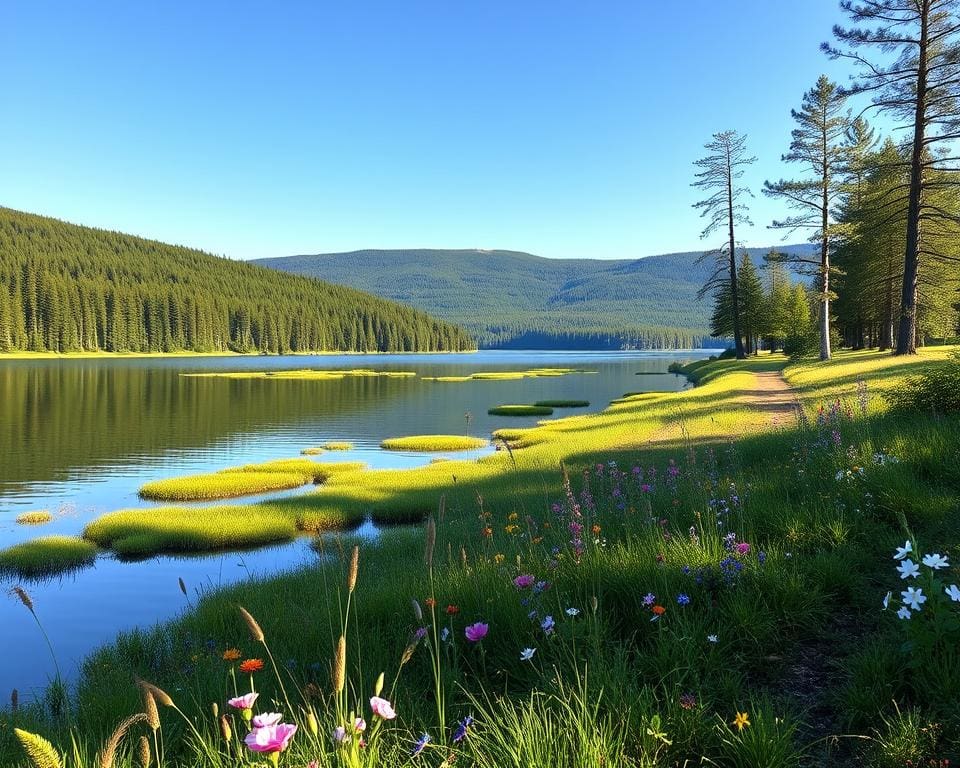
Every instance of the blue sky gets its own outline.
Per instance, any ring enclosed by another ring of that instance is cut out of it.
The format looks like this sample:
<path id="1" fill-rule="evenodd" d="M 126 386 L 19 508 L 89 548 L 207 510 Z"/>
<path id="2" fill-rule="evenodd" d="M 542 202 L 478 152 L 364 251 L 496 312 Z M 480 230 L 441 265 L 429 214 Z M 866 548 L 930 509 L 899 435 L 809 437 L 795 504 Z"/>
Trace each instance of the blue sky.
<path id="1" fill-rule="evenodd" d="M 785 211 L 759 193 L 763 181 L 796 172 L 780 163 L 792 127 L 789 113 L 822 72 L 846 82 L 847 66 L 827 60 L 817 48 L 842 16 L 835 0 L 722 0 L 593 2 L 490 0 L 482 2 L 204 2 L 57 2 L 6 0 L 0 9 L 0 60 L 4 106 L 0 129 L 0 205 L 196 247 L 237 258 L 387 247 L 509 248 L 552 257 L 632 258 L 661 252 L 701 249 L 692 164 L 713 132 L 729 128 L 745 131 L 758 162 L 746 180 L 757 194 L 751 208 L 756 227 L 740 232 L 748 245 L 768 245 L 781 239 L 765 225 Z"/>

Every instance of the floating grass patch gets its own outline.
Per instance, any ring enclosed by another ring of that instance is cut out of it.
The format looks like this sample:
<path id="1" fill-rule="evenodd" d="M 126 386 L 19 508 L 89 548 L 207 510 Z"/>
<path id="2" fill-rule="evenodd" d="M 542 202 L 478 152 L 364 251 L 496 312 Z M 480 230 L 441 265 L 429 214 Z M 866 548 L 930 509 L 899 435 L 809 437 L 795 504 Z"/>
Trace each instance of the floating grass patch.
<path id="1" fill-rule="evenodd" d="M 139 496 L 144 499 L 158 501 L 196 501 L 224 499 L 296 488 L 310 482 L 310 477 L 301 472 L 259 471 L 250 471 L 238 469 L 235 470 L 165 479 L 145 483 L 139 490 Z"/>
<path id="2" fill-rule="evenodd" d="M 540 377 L 556 377 L 574 374 L 588 374 L 597 372 L 588 370 L 565 368 L 537 368 L 519 371 L 488 371 L 476 372 L 470 375 L 460 376 L 449 376 L 423 377 L 424 381 L 449 382 L 464 382 L 473 380 L 488 381 L 510 381 Z"/>
<path id="3" fill-rule="evenodd" d="M 53 515 L 47 510 L 38 510 L 19 514 L 15 519 L 15 523 L 23 525 L 39 525 L 47 523 L 53 520 Z"/>
<path id="4" fill-rule="evenodd" d="M 301 369 L 297 370 L 275 371 L 206 372 L 202 373 L 185 373 L 180 376 L 191 378 L 261 379 L 315 381 L 339 380 L 349 377 L 376 377 L 399 378 L 415 377 L 417 372 L 409 371 L 379 371 L 368 369 L 335 370 L 313 369 Z"/>
<path id="5" fill-rule="evenodd" d="M 96 558 L 97 548 L 94 544 L 77 537 L 63 536 L 48 536 L 21 543 L 0 551 L 0 575 L 11 575 L 21 578 L 40 578 L 72 571 L 91 565 Z"/>
<path id="6" fill-rule="evenodd" d="M 559 408 L 573 408 L 588 407 L 591 403 L 586 400 L 579 400 L 573 399 L 567 400 L 559 399 L 557 400 L 545 400 L 537 401 L 533 404 L 538 407 Z"/>
<path id="7" fill-rule="evenodd" d="M 301 450 L 301 455 L 310 456 L 316 455 L 320 455 L 324 453 L 326 449 L 322 447 L 310 447 L 305 449 Z"/>
<path id="8" fill-rule="evenodd" d="M 471 376 L 472 379 L 477 380 L 516 380 L 525 378 L 529 375 L 525 372 L 490 372 L 488 373 L 476 373 Z"/>
<path id="9" fill-rule="evenodd" d="M 223 506 L 212 508 L 160 507 L 152 509 L 121 510 L 104 515 L 87 526 L 83 534 L 86 539 L 128 557 L 136 557 L 167 552 L 199 552 L 251 547 L 292 540 L 297 534 L 295 518 L 265 504 L 252 506 Z"/>
<path id="10" fill-rule="evenodd" d="M 528 405 L 513 404 L 509 405 L 501 405 L 488 409 L 488 415 L 509 416 L 544 416 L 553 414 L 553 408 L 539 405 Z"/>
<path id="11" fill-rule="evenodd" d="M 387 450 L 429 452 L 442 452 L 472 450 L 484 447 L 490 443 L 485 439 L 466 436 L 448 435 L 421 435 L 386 439 L 381 442 L 381 448 Z"/>
<path id="12" fill-rule="evenodd" d="M 352 442 L 344 441 L 328 441 L 322 444 L 322 446 L 325 450 L 332 451 L 346 451 L 354 449 L 354 445 Z"/>

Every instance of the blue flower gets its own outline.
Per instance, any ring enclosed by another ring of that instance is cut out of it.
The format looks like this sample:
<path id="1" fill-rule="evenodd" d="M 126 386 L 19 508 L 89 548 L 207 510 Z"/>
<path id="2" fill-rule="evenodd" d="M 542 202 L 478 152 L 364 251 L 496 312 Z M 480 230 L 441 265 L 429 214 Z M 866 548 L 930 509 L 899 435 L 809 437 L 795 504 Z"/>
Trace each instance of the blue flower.
<path id="1" fill-rule="evenodd" d="M 691 600 L 689 596 L 684 593 L 680 593 L 676 598 L 678 605 L 684 606 L 690 604 Z"/>
<path id="2" fill-rule="evenodd" d="M 416 743 L 412 752 L 411 756 L 414 757 L 420 754 L 431 740 L 430 734 L 424 733 Z"/>
<path id="3" fill-rule="evenodd" d="M 468 730 L 475 719 L 471 716 L 466 716 L 458 725 L 453 736 L 453 743 L 460 743 L 468 734 Z"/>
<path id="4" fill-rule="evenodd" d="M 758 561 L 760 565 L 764 564 L 767 556 L 765 552 L 762 551 L 758 553 Z"/>

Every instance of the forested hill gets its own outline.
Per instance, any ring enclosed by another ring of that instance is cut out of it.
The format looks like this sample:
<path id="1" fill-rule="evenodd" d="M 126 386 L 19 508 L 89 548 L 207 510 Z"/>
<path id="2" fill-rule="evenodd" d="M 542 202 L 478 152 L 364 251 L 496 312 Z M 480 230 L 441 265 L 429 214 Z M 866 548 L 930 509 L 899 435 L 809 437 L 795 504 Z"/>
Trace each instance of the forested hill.
<path id="1" fill-rule="evenodd" d="M 355 252 L 258 259 L 256 263 L 273 268 L 341 283 L 412 305 L 467 328 L 483 347 L 526 348 L 670 348 L 716 345 L 708 336 L 711 299 L 697 300 L 697 292 L 709 276 L 710 266 L 697 263 L 701 253 L 679 253 L 632 260 L 550 259 L 519 252 L 495 250 L 364 250 Z M 808 249 L 808 245 L 777 247 L 782 253 Z M 756 248 L 750 252 L 758 260 L 770 248 Z"/>
<path id="2" fill-rule="evenodd" d="M 142 352 L 205 351 L 271 352 L 340 351 L 419 351 L 472 349 L 476 344 L 463 329 L 419 311 L 349 287 L 333 285 L 134 236 L 85 227 L 0 207 L 0 351 L 28 350 L 61 352 L 94 350 Z"/>

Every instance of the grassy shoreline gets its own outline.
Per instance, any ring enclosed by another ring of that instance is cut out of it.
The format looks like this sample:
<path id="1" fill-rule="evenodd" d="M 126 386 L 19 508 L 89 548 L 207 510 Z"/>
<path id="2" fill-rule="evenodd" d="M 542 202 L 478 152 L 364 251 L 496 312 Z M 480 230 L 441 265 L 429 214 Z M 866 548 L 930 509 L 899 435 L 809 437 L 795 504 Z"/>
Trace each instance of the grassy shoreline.
<path id="1" fill-rule="evenodd" d="M 435 533 L 417 530 L 399 530 L 361 547 L 345 665 L 349 706 L 360 713 L 381 669 L 401 681 L 386 691 L 402 719 L 383 726 L 382 764 L 401 764 L 424 731 L 462 764 L 671 766 L 705 758 L 721 765 L 905 765 L 907 760 L 956 759 L 960 721 L 952 705 L 960 691 L 960 665 L 945 643 L 910 634 L 941 614 L 929 610 L 907 623 L 882 607 L 885 592 L 904 588 L 891 555 L 908 537 L 918 553 L 960 549 L 960 419 L 889 413 L 884 396 L 913 373 L 947 358 L 945 350 L 905 360 L 874 353 L 842 353 L 832 362 L 789 364 L 781 357 L 702 365 L 700 385 L 684 392 L 627 398 L 603 411 L 508 431 L 512 448 L 474 462 L 450 461 L 415 470 L 370 470 L 337 474 L 315 492 L 283 502 L 316 515 L 371 508 L 384 516 L 435 514 Z M 302 726 L 283 764 L 342 765 L 328 734 L 341 717 L 330 693 L 329 671 L 343 616 L 343 589 L 350 571 L 350 540 L 328 535 L 317 545 L 326 563 L 208 593 L 182 618 L 150 631 L 125 634 L 83 663 L 74 720 L 89 756 L 118 720 L 142 706 L 131 677 L 144 676 L 169 691 L 190 714 L 210 752 L 191 753 L 174 718 L 162 712 L 170 765 L 229 766 L 236 762 L 207 711 L 229 691 L 237 666 L 222 655 L 234 646 L 247 657 L 265 649 L 247 634 L 236 607 L 240 603 L 254 614 L 298 704 L 286 708 L 280 683 L 265 672 L 254 677 L 258 691 Z M 781 370 L 800 400 L 807 420 L 778 430 L 760 427 L 754 417 L 753 371 Z M 42 707 L 19 713 L 19 723 L 65 745 L 69 730 Z M 7 729 L 0 728 L 2 764 L 26 765 Z M 471 714 L 477 718 L 467 739 L 453 742 L 455 721 Z M 482 643 L 471 643 L 463 633 L 479 621 L 490 629 Z M 309 706 L 320 721 L 319 738 L 311 738 L 301 707 Z M 734 714 L 744 714 L 750 725 L 733 727 Z M 409 607 L 417 599 L 422 619 Z"/>
<path id="2" fill-rule="evenodd" d="M 309 357 L 354 355 L 374 357 L 388 355 L 411 355 L 476 354 L 480 349 L 451 351 L 423 351 L 419 352 L 401 351 L 384 352 L 378 351 L 331 351 L 270 353 L 258 352 L 243 352 L 225 351 L 203 352 L 185 350 L 172 352 L 110 352 L 106 351 L 62 352 L 39 352 L 21 351 L 0 353 L 0 362 L 8 360 L 98 359 L 137 359 L 160 358 L 259 357 Z"/>

